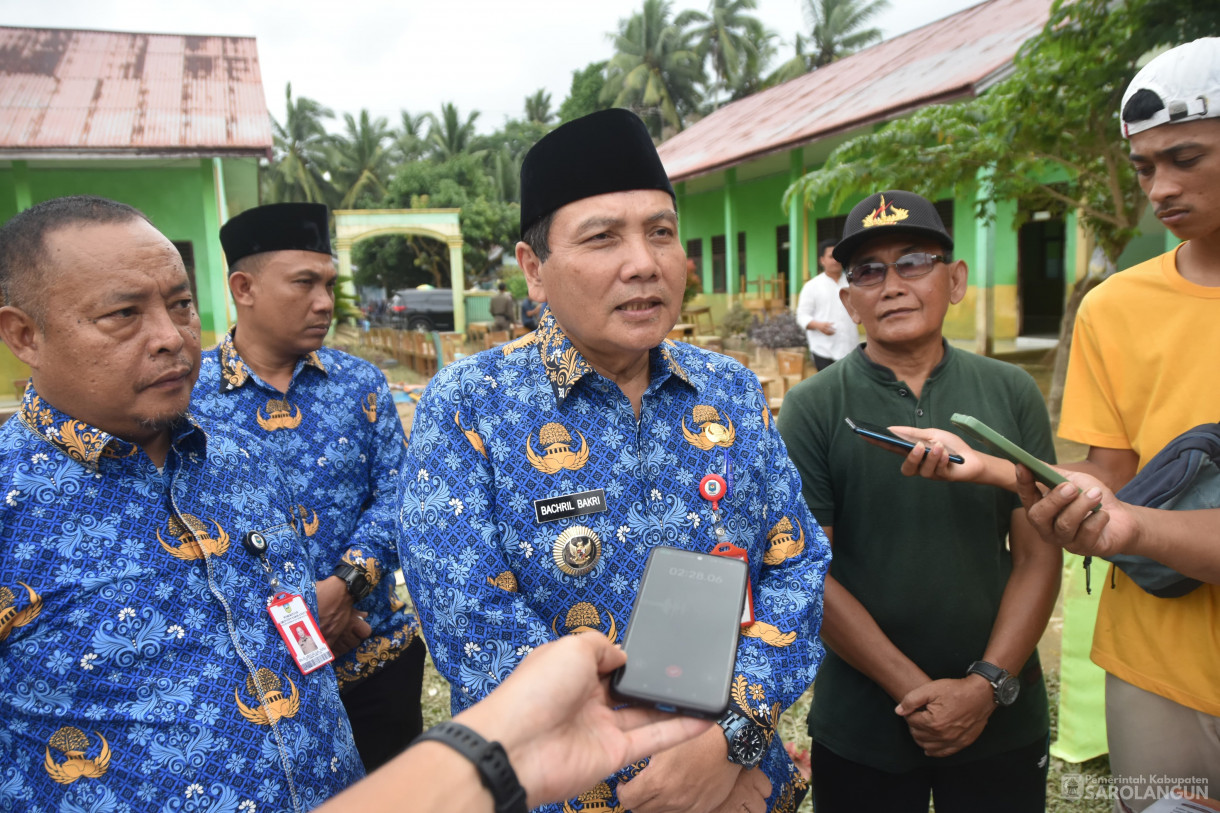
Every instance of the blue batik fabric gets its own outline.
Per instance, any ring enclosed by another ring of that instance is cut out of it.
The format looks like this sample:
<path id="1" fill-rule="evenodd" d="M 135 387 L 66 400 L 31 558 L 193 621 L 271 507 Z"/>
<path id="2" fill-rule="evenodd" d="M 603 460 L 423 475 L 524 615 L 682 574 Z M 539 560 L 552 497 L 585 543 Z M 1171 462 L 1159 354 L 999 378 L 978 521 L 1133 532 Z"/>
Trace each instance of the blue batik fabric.
<path id="1" fill-rule="evenodd" d="M 661 545 L 709 553 L 714 547 L 711 506 L 697 493 L 701 479 L 710 472 L 725 475 L 731 489 L 719 508 L 731 541 L 747 550 L 756 622 L 742 630 L 730 705 L 770 733 L 769 747 L 762 764 L 774 787 L 767 808 L 792 811 L 806 790 L 774 730 L 781 713 L 807 688 L 824 653 L 819 638 L 824 580 L 830 556 L 827 540 L 802 501 L 800 477 L 789 461 L 755 376 L 729 357 L 669 341 L 650 352 L 650 377 L 638 421 L 628 397 L 587 363 L 548 312 L 533 334 L 448 366 L 435 376 L 416 409 L 403 476 L 401 552 L 408 583 L 436 666 L 452 685 L 451 700 L 455 714 L 490 693 L 533 647 L 569 633 L 596 632 L 618 642 L 626 626 L 650 549 Z M 598 490 L 605 491 L 605 511 L 540 523 L 533 501 Z M 614 788 L 640 772 L 641 762 L 553 810 L 619 810 Z"/>
<path id="2" fill-rule="evenodd" d="M 326 578 L 342 561 L 362 568 L 375 588 L 356 608 L 365 612 L 373 633 L 353 650 L 336 659 L 335 669 L 342 691 L 354 686 L 400 656 L 418 636 L 419 622 L 395 593 L 393 573 L 399 568 L 397 509 L 398 483 L 406 440 L 385 376 L 373 364 L 326 347 L 299 359 L 286 394 L 264 382 L 241 360 L 230 332 L 217 347 L 204 353 L 201 372 L 193 394 L 192 409 L 208 427 L 224 432 L 236 427 L 260 438 L 266 451 L 265 465 L 278 469 L 289 483 L 293 510 L 320 578 Z"/>
<path id="3" fill-rule="evenodd" d="M 266 610 L 274 574 L 282 591 L 300 594 L 315 611 L 314 574 L 276 477 L 263 473 L 243 436 L 208 436 L 188 419 L 174 427 L 170 454 L 161 473 L 139 448 L 55 410 L 29 386 L 19 414 L 0 427 L 0 714 L 0 809 L 43 813 L 55 811 L 303 811 L 314 807 L 363 775 L 332 671 L 324 668 L 302 676 Z M 242 540 L 252 530 L 269 542 L 264 561 L 247 551 Z"/>

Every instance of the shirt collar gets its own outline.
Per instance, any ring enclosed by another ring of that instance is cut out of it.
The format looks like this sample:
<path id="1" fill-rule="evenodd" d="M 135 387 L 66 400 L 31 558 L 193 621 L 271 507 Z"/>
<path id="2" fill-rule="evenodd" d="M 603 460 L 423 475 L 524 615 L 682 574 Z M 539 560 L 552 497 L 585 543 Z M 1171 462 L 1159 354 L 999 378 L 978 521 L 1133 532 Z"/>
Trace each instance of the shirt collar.
<path id="1" fill-rule="evenodd" d="M 234 344 L 235 325 L 225 336 L 218 346 L 218 354 L 221 371 L 220 389 L 221 393 L 233 391 L 241 387 L 254 375 L 241 358 Z M 304 366 L 312 366 L 324 374 L 328 374 L 318 352 L 314 351 L 300 358 L 293 373 L 293 380 Z"/>
<path id="2" fill-rule="evenodd" d="M 102 458 L 122 459 L 132 457 L 139 451 L 139 447 L 59 411 L 41 398 L 31 384 L 27 385 L 19 414 L 20 420 L 38 436 L 72 459 L 94 470 L 98 469 Z M 171 446 L 181 450 L 206 449 L 206 434 L 190 415 L 186 415 L 171 428 Z"/>
<path id="3" fill-rule="evenodd" d="M 551 384 L 558 403 L 562 404 L 580 379 L 596 372 L 574 346 L 548 308 L 542 316 L 532 342 L 538 345 L 544 371 Z M 658 384 L 670 375 L 675 376 L 690 386 L 699 389 L 677 358 L 676 346 L 668 340 L 650 351 L 650 375 L 653 383 Z"/>
<path id="4" fill-rule="evenodd" d="M 898 380 L 891 369 L 872 360 L 866 352 L 867 343 L 862 343 L 851 353 L 853 357 L 857 358 L 862 367 L 878 380 L 887 383 L 897 382 Z M 942 358 L 929 374 L 928 380 L 932 381 L 943 371 L 950 362 L 950 358 L 955 349 L 942 336 L 942 343 L 944 352 Z"/>

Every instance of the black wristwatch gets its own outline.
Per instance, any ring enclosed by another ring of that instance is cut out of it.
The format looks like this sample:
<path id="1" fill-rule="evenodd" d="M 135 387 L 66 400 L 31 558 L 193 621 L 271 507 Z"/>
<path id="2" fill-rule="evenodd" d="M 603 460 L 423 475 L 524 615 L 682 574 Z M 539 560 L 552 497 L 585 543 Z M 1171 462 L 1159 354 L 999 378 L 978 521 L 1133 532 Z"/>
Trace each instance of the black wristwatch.
<path id="1" fill-rule="evenodd" d="M 345 582 L 348 593 L 352 596 L 354 601 L 359 602 L 372 592 L 373 586 L 364 571 L 360 568 L 344 561 L 334 568 L 331 575 L 338 577 Z"/>
<path id="2" fill-rule="evenodd" d="M 718 723 L 724 733 L 728 743 L 728 761 L 748 769 L 754 768 L 759 764 L 766 749 L 766 738 L 762 729 L 750 720 L 730 709 L 719 719 Z"/>
<path id="3" fill-rule="evenodd" d="M 1020 688 L 1018 678 L 1000 667 L 985 661 L 974 661 L 968 669 L 967 674 L 978 674 L 988 681 L 993 687 L 995 703 L 1000 706 L 1011 706 L 1017 698 Z"/>

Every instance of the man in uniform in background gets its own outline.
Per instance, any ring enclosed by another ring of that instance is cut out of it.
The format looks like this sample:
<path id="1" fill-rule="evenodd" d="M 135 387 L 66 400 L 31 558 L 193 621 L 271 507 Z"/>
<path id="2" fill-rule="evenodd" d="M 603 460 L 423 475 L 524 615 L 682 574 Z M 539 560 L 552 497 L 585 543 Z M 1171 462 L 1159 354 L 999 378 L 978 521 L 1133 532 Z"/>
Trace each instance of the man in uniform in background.
<path id="1" fill-rule="evenodd" d="M 321 630 L 336 656 L 335 669 L 362 760 L 370 772 L 403 749 L 422 728 L 420 704 L 424 649 L 417 622 L 394 592 L 394 572 L 398 569 L 396 499 L 405 438 L 385 377 L 373 364 L 322 345 L 332 322 L 336 273 L 331 255 L 327 209 L 321 204 L 264 205 L 237 215 L 222 227 L 220 237 L 230 269 L 229 285 L 238 313 L 237 326 L 205 357 L 194 397 L 193 409 L 219 431 L 237 427 L 260 437 L 269 451 L 262 464 L 281 470 L 291 485 L 290 502 L 299 528 L 306 538 L 316 573 Z"/>

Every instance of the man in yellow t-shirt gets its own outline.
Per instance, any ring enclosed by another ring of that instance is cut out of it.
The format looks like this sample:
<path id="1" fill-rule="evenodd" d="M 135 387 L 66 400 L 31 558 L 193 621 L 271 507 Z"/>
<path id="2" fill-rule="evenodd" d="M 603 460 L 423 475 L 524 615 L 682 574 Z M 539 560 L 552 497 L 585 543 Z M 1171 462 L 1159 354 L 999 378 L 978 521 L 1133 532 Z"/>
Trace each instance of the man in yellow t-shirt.
<path id="1" fill-rule="evenodd" d="M 1123 485 L 1174 437 L 1200 424 L 1220 420 L 1220 376 L 1216 375 L 1214 350 L 1220 346 L 1220 38 L 1206 38 L 1175 48 L 1152 61 L 1134 78 L 1123 99 L 1122 127 L 1131 145 L 1131 160 L 1157 217 L 1183 242 L 1177 249 L 1110 277 L 1084 299 L 1077 317 L 1059 432 L 1062 437 L 1090 445 L 1087 461 L 1077 467 L 1114 490 Z M 1145 810 L 1177 777 L 1181 784 L 1210 785 L 1212 797 L 1220 793 L 1220 590 L 1213 566 L 1200 560 L 1185 565 L 1207 583 L 1182 598 L 1154 598 L 1115 568 L 1100 584 L 1101 595 L 1091 659 L 1106 671 L 1106 716 L 1112 771 L 1130 791 L 1121 802 L 1131 811 Z M 1211 524 L 1213 538 L 1220 525 L 1218 518 Z"/>

